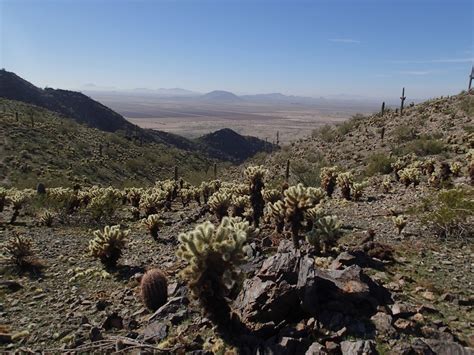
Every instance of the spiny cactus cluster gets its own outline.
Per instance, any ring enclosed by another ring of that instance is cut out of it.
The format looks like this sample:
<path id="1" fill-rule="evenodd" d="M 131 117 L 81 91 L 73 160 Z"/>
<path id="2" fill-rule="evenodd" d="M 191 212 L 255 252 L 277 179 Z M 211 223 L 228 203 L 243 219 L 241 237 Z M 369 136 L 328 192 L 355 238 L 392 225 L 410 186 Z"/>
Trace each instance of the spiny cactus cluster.
<path id="1" fill-rule="evenodd" d="M 129 231 L 120 230 L 120 226 L 116 225 L 117 226 L 106 226 L 103 231 L 97 230 L 93 233 L 94 237 L 89 244 L 89 251 L 90 255 L 98 259 L 107 267 L 115 267 L 119 258 L 122 256 L 122 250 L 126 245 L 127 238 Z"/>
<path id="2" fill-rule="evenodd" d="M 46 210 L 42 213 L 40 214 L 39 219 L 39 223 L 42 225 L 49 227 L 51 227 L 54 220 L 54 215 L 51 211 L 47 210 Z"/>
<path id="3" fill-rule="evenodd" d="M 158 235 L 159 229 L 162 225 L 163 223 L 159 215 L 158 214 L 149 215 L 149 216 L 143 220 L 144 225 L 146 226 L 149 232 L 153 239 L 158 240 Z"/>
<path id="4" fill-rule="evenodd" d="M 353 183 L 353 177 L 351 172 L 345 172 L 343 173 L 339 173 L 336 180 L 338 186 L 341 190 L 342 197 L 346 199 L 346 200 L 350 200 L 351 198 L 351 191 Z"/>
<path id="5" fill-rule="evenodd" d="M 325 167 L 321 169 L 320 175 L 321 183 L 321 187 L 325 190 L 328 197 L 331 197 L 335 190 L 338 173 L 338 171 L 337 167 Z"/>
<path id="6" fill-rule="evenodd" d="M 264 188 L 264 180 L 267 173 L 267 170 L 262 167 L 264 166 L 249 166 L 244 172 L 245 177 L 249 183 L 250 193 L 250 202 L 252 206 L 253 214 L 253 221 L 255 226 L 259 225 L 260 218 L 263 216 L 263 212 L 265 205 L 264 199 L 262 195 L 262 191 Z"/>
<path id="7" fill-rule="evenodd" d="M 325 254 L 329 248 L 333 247 L 336 243 L 338 238 L 342 235 L 341 223 L 336 216 L 324 216 L 316 219 L 312 229 L 307 233 L 306 238 L 308 243 L 312 245 L 317 253 L 321 252 Z"/>
<path id="8" fill-rule="evenodd" d="M 398 232 L 398 235 L 400 235 L 407 224 L 407 218 L 404 216 L 400 215 L 398 216 L 394 216 L 393 215 L 392 220 L 396 227 Z"/>
<path id="9" fill-rule="evenodd" d="M 189 264 L 182 272 L 182 276 L 187 282 L 192 293 L 200 302 L 208 316 L 218 323 L 228 319 L 228 313 L 227 304 L 224 298 L 227 292 L 232 288 L 240 273 L 238 267 L 245 259 L 245 244 L 248 238 L 256 233 L 248 223 L 239 218 L 224 217 L 218 227 L 207 221 L 197 226 L 193 231 L 179 235 L 180 244 L 177 252 L 178 256 Z"/>
<path id="10" fill-rule="evenodd" d="M 8 260 L 13 264 L 21 268 L 36 267 L 42 266 L 41 264 L 35 255 L 35 252 L 33 248 L 33 244 L 31 239 L 26 237 L 20 236 L 15 236 L 8 241 L 3 247 L 3 251 L 4 257 Z"/>
<path id="11" fill-rule="evenodd" d="M 228 216 L 228 210 L 231 204 L 232 198 L 231 194 L 225 191 L 218 191 L 211 196 L 208 203 L 211 210 L 216 216 L 220 222 L 225 216 Z"/>
<path id="12" fill-rule="evenodd" d="M 406 186 L 404 187 L 409 187 L 412 183 L 415 188 L 420 182 L 420 170 L 416 167 L 408 167 L 399 171 L 398 174 L 400 182 Z"/>

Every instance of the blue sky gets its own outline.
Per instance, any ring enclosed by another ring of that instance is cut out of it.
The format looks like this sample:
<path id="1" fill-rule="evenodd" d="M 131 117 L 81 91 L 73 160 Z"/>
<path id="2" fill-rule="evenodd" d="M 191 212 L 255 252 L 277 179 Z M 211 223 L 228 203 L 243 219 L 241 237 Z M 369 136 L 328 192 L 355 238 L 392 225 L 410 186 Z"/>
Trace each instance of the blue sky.
<path id="1" fill-rule="evenodd" d="M 419 98 L 457 93 L 467 86 L 467 80 L 474 56 L 474 5 L 472 0 L 327 0 L 323 1 L 207 0 L 170 1 L 82 0 L 0 0 L 0 67 L 13 71 L 36 85 L 76 89 L 90 83 L 103 87 L 126 88 L 145 87 L 149 88 L 178 87 L 204 92 L 219 89 L 242 93 L 280 92 L 288 94 L 315 96 L 345 94 L 378 97 L 399 96 L 400 87 L 406 86 L 408 96 Z"/>

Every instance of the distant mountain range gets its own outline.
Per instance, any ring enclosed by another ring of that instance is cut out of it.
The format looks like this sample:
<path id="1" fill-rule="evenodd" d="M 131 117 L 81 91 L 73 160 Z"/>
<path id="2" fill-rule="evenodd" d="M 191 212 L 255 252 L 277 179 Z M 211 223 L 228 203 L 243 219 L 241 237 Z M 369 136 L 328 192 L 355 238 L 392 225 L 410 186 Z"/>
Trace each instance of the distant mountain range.
<path id="1" fill-rule="evenodd" d="M 151 143 L 160 143 L 186 151 L 201 152 L 210 158 L 214 158 L 236 162 L 240 162 L 250 157 L 258 151 L 269 151 L 277 147 L 255 137 L 244 137 L 228 129 L 222 134 L 216 132 L 215 136 L 206 136 L 201 139 L 193 140 L 174 134 L 157 130 L 143 129 L 128 121 L 121 115 L 109 108 L 80 92 L 49 88 L 43 89 L 37 87 L 13 73 L 5 70 L 0 70 L 0 97 L 35 105 L 57 113 L 92 128 L 107 132 L 121 133 L 127 137 Z M 199 100 L 241 100 L 237 95 L 222 91 L 216 91 L 199 97 Z M 232 136 L 233 147 L 226 146 L 224 150 L 220 148 L 222 144 L 221 140 L 223 136 Z M 183 92 L 182 89 L 168 89 L 177 92 Z"/>

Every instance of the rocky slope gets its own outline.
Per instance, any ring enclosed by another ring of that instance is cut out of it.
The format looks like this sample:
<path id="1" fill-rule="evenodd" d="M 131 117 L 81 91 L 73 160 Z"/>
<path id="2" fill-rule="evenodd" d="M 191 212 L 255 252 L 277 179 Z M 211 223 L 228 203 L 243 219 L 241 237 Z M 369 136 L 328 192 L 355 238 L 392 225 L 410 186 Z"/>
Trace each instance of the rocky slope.
<path id="1" fill-rule="evenodd" d="M 337 164 L 342 172 L 350 168 L 365 187 L 360 195 L 346 199 L 339 184 L 331 197 L 321 197 L 313 224 L 325 216 L 337 216 L 342 235 L 333 246 L 323 251 L 303 239 L 312 233 L 307 216 L 302 223 L 300 247 L 296 250 L 291 243 L 292 225 L 296 219 L 285 219 L 283 232 L 277 232 L 267 205 L 257 235 L 249 234 L 241 276 L 226 295 L 225 301 L 233 312 L 225 328 L 203 312 L 201 305 L 192 295 L 179 272 L 189 264 L 175 255 L 180 243 L 177 236 L 206 221 L 219 224 L 214 213 L 215 199 L 208 204 L 180 201 L 189 187 L 177 188 L 177 197 L 161 207 L 158 213 L 163 222 L 156 241 L 150 236 L 142 221 L 132 218 L 134 210 L 129 199 L 119 203 L 106 218 L 91 219 L 91 206 L 81 206 L 67 214 L 62 205 L 48 205 L 47 200 L 32 190 L 15 223 L 9 223 L 15 205 L 11 202 L 0 215 L 0 241 L 5 241 L 16 235 L 29 236 L 34 243 L 37 256 L 48 266 L 41 271 L 20 270 L 9 263 L 2 264 L 0 320 L 0 347 L 5 350 L 44 351 L 57 352 L 68 348 L 71 352 L 144 351 L 163 353 L 222 353 L 232 350 L 239 353 L 316 354 L 471 354 L 474 341 L 472 330 L 474 322 L 473 260 L 474 191 L 469 169 L 472 164 L 472 97 L 464 95 L 440 99 L 409 108 L 401 118 L 392 111 L 381 117 L 358 118 L 344 126 L 317 131 L 314 136 L 265 157 L 265 188 L 282 186 L 287 158 L 291 160 L 290 184 L 301 181 L 318 186 L 320 167 Z M 120 224 L 123 229 L 130 229 L 129 242 L 116 269 L 106 270 L 86 253 L 94 229 L 102 228 L 106 224 Z M 145 269 L 158 266 L 168 277 L 168 301 L 156 311 L 148 311 L 141 302 L 139 281 Z M 252 197 L 255 175 L 242 180 L 243 167 L 225 174 L 233 184 L 221 184 L 219 196 L 231 193 L 233 197 Z M 389 164 L 408 153 L 406 170 L 419 172 L 419 181 L 407 187 Z M 449 163 L 452 170 L 443 182 L 436 183 L 426 171 L 428 158 L 432 158 L 435 176 L 443 177 L 443 163 Z M 38 216 L 46 207 L 56 212 L 52 227 L 40 226 Z M 392 157 L 394 161 L 370 158 L 379 153 Z M 397 217 L 402 217 L 406 224 L 398 230 Z M 309 204 L 308 199 L 297 199 L 301 208 Z M 152 192 L 143 189 L 141 198 L 146 199 Z M 254 210 L 247 206 L 247 217 L 250 221 Z M 450 233 L 439 228 L 448 225 Z M 380 130 L 383 126 L 385 130 L 383 141 Z M 144 211 L 140 203 L 141 218 Z"/>

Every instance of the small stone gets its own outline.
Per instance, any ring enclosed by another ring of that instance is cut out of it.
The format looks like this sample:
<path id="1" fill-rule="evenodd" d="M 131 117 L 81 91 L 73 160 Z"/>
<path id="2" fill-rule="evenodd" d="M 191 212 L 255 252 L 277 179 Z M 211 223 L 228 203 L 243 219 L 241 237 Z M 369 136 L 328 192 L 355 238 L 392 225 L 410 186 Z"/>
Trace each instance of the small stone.
<path id="1" fill-rule="evenodd" d="M 102 299 L 99 299 L 96 304 L 96 308 L 98 311 L 102 311 L 106 309 L 111 303 L 106 300 Z"/>
<path id="2" fill-rule="evenodd" d="M 452 302 L 455 298 L 455 296 L 449 293 L 444 293 L 444 294 L 440 296 L 439 300 L 442 301 Z"/>
<path id="3" fill-rule="evenodd" d="M 337 352 L 339 349 L 340 345 L 338 343 L 331 341 L 326 341 L 325 346 L 328 352 L 331 353 L 337 353 Z"/>
<path id="4" fill-rule="evenodd" d="M 341 351 L 343 355 L 354 355 L 358 354 L 371 355 L 377 354 L 376 348 L 375 346 L 375 342 L 371 340 L 359 340 L 357 341 L 345 341 L 341 342 L 340 347 L 341 345 Z"/>
<path id="5" fill-rule="evenodd" d="M 394 322 L 394 326 L 398 329 L 405 331 L 409 330 L 413 327 L 414 323 L 412 321 L 401 318 L 399 318 Z"/>
<path id="6" fill-rule="evenodd" d="M 434 296 L 433 292 L 430 291 L 426 291 L 422 293 L 422 297 L 423 297 L 428 300 L 431 301 L 435 300 L 435 294 Z"/>
<path id="7" fill-rule="evenodd" d="M 422 314 L 421 313 L 417 313 L 411 317 L 412 320 L 419 323 L 423 323 L 424 322 L 424 318 Z"/>
<path id="8" fill-rule="evenodd" d="M 143 332 L 144 339 L 146 342 L 153 343 L 157 343 L 164 339 L 168 336 L 168 325 L 162 322 L 158 321 L 150 323 Z"/>
<path id="9" fill-rule="evenodd" d="M 312 343 L 305 353 L 305 355 L 324 355 L 328 354 L 324 347 L 324 346 L 317 342 Z"/>
<path id="10" fill-rule="evenodd" d="M 374 324 L 378 334 L 388 335 L 392 335 L 395 334 L 395 330 L 392 326 L 391 324 L 392 320 L 391 316 L 387 314 L 382 312 L 378 312 L 373 317 L 372 315 L 371 320 Z"/>

